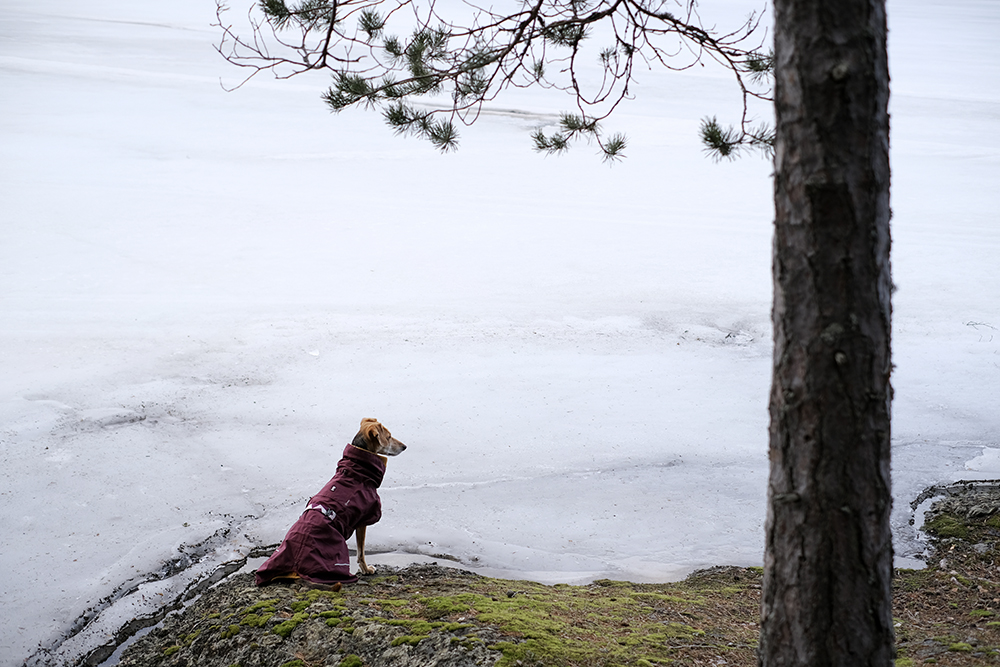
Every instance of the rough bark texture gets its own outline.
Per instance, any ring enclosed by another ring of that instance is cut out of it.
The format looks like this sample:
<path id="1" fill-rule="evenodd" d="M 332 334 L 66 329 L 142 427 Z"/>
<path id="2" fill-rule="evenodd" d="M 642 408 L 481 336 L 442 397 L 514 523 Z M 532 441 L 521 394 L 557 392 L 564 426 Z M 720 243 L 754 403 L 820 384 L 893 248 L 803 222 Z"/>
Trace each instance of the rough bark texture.
<path id="1" fill-rule="evenodd" d="M 774 283 L 774 371 L 770 402 L 770 472 L 760 653 L 760 665 L 852 666 L 891 665 L 893 653 L 891 605 L 892 546 L 890 528 L 890 327 L 888 75 L 884 0 L 775 0 L 776 116 Z"/>

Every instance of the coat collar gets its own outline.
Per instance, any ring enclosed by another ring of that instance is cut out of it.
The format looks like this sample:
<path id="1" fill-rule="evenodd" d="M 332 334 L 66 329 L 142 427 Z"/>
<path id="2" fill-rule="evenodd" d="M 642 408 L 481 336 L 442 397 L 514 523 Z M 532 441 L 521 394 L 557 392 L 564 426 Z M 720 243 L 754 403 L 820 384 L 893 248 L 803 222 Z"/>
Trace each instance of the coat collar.
<path id="1" fill-rule="evenodd" d="M 343 471 L 368 480 L 378 489 L 383 479 L 386 468 L 386 458 L 352 445 L 348 444 L 345 448 L 342 458 L 338 465 L 338 471 Z"/>

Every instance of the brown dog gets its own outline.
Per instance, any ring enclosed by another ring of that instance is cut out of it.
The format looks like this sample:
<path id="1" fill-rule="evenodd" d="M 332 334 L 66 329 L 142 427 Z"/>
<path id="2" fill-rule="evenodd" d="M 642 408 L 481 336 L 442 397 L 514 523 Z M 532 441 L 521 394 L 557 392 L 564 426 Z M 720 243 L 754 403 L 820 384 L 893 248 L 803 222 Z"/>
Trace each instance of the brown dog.
<path id="1" fill-rule="evenodd" d="M 359 432 L 345 450 L 334 477 L 309 502 L 306 509 L 287 533 L 281 545 L 255 573 L 258 587 L 275 581 L 300 579 L 314 586 L 339 588 L 341 584 L 357 582 L 357 575 L 351 575 L 347 542 L 352 533 L 356 534 L 358 570 L 362 574 L 373 574 L 375 570 L 365 562 L 364 546 L 367 526 L 377 523 L 381 516 L 381 505 L 377 490 L 382 481 L 388 456 L 396 456 L 407 447 L 394 438 L 388 430 L 375 419 L 367 418 L 362 420 Z"/>

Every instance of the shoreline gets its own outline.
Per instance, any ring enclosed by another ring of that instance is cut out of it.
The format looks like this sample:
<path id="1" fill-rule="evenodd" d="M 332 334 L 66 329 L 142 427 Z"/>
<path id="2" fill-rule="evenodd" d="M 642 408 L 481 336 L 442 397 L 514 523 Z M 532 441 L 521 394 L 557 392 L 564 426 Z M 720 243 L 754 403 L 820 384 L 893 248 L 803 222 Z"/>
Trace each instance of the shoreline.
<path id="1" fill-rule="evenodd" d="M 66 665 L 113 665 L 136 643 L 162 626 L 170 618 L 184 615 L 209 591 L 222 587 L 242 573 L 251 572 L 276 544 L 253 550 L 247 557 L 219 564 L 210 574 L 194 579 L 174 601 L 162 606 L 153 614 L 130 618 L 116 629 L 112 640 L 73 655 L 68 643 L 83 632 L 70 635 L 53 650 L 39 650 L 25 661 L 26 666 L 55 664 L 54 660 Z M 655 582 L 632 581 L 602 573 L 589 572 L 567 573 L 517 572 L 465 565 L 441 555 L 435 557 L 399 552 L 383 552 L 371 555 L 370 561 L 380 569 L 373 579 L 377 579 L 384 574 L 424 567 L 435 567 L 445 576 L 464 577 L 470 575 L 484 580 L 505 581 L 523 581 L 548 588 L 592 586 L 601 581 L 630 586 L 679 586 L 691 578 L 718 568 L 685 572 L 686 578 Z M 993 517 L 1000 509 L 1000 482 L 993 480 L 965 481 L 928 488 L 913 501 L 912 508 L 929 503 L 926 526 L 932 531 L 941 527 L 940 516 L 944 513 L 958 514 L 965 521 Z M 927 564 L 919 559 L 897 559 L 895 571 L 919 577 L 942 571 L 940 563 Z M 936 536 L 931 532 L 928 550 L 933 552 L 944 539 L 951 551 L 955 551 L 955 536 L 948 534 Z M 992 553 L 992 547 L 985 542 L 978 542 L 970 547 L 977 553 Z M 922 566 L 918 569 L 900 568 L 900 560 Z M 752 572 L 760 568 L 724 567 Z M 1000 535 L 1000 517 L 996 527 L 986 526 Z M 954 520 L 947 520 L 946 527 L 954 528 Z M 929 553 L 930 559 L 936 559 L 935 553 Z"/>

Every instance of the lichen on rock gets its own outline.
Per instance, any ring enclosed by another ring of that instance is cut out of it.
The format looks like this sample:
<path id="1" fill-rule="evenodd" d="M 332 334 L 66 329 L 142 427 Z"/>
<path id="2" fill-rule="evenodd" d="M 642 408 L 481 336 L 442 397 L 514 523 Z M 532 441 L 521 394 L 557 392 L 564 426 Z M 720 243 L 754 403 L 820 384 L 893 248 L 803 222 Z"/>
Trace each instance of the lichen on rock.
<path id="1" fill-rule="evenodd" d="M 237 574 L 204 594 L 195 604 L 181 613 L 169 616 L 162 625 L 126 649 L 119 663 L 123 667 L 277 667 L 347 667 L 391 665 L 395 667 L 493 667 L 503 654 L 480 641 L 468 641 L 470 625 L 450 624 L 432 628 L 416 642 L 396 642 L 409 634 L 406 625 L 390 624 L 379 607 L 366 600 L 363 591 L 372 584 L 357 586 L 346 594 L 313 590 L 300 586 L 280 586 L 256 587 L 250 574 Z M 438 567 L 449 577 L 472 574 Z"/>
<path id="2" fill-rule="evenodd" d="M 405 568 L 381 567 L 379 574 L 337 592 L 313 590 L 299 583 L 256 588 L 248 574 L 235 575 L 207 592 L 192 606 L 171 618 L 123 652 L 121 667 L 370 667 L 533 667 L 541 665 L 648 665 L 669 663 L 687 664 L 709 654 L 725 654 L 730 665 L 755 665 L 756 616 L 761 574 L 758 568 L 718 567 L 673 584 L 640 584 L 602 580 L 584 586 L 544 585 L 534 582 L 493 579 L 460 570 L 432 565 L 412 565 Z"/>

